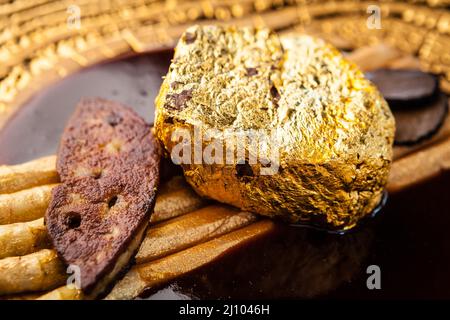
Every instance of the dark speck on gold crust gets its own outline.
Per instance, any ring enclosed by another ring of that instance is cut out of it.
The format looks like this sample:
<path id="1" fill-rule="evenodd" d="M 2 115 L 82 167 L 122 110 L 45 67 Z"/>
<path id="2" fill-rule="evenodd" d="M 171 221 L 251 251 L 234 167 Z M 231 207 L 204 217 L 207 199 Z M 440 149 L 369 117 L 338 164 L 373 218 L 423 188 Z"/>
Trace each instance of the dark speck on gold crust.
<path id="1" fill-rule="evenodd" d="M 270 89 L 270 93 L 275 104 L 277 104 L 281 97 L 280 94 L 277 89 L 273 84 Z"/>
<path id="2" fill-rule="evenodd" d="M 194 42 L 195 41 L 197 36 L 196 35 L 195 33 L 186 33 L 184 39 L 186 43 L 186 44 L 190 44 Z"/>
<path id="3" fill-rule="evenodd" d="M 246 68 L 247 72 L 247 76 L 252 76 L 257 74 L 258 72 L 256 68 Z"/>
<path id="4" fill-rule="evenodd" d="M 254 175 L 253 172 L 252 168 L 246 160 L 244 163 L 240 163 L 236 164 L 236 174 L 239 178 L 244 177 L 250 177 Z"/>
<path id="5" fill-rule="evenodd" d="M 183 110 L 186 106 L 186 104 L 192 97 L 192 90 L 183 90 L 183 91 L 179 93 L 175 93 L 169 96 L 168 100 L 172 102 L 170 104 L 166 104 L 166 108 L 170 109 L 174 109 L 179 111 Z"/>

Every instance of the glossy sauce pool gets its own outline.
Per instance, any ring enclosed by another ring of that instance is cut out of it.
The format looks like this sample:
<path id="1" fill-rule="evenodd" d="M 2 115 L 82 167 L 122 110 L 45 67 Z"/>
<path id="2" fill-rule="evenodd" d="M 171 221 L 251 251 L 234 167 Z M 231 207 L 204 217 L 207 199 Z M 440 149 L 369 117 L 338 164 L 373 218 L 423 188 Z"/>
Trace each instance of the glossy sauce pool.
<path id="1" fill-rule="evenodd" d="M 291 227 L 280 224 L 276 233 L 243 247 L 213 263 L 164 287 L 146 293 L 149 299 L 186 299 L 195 298 L 210 299 L 305 298 L 317 297 L 342 299 L 391 298 L 450 298 L 450 201 L 448 196 L 450 189 L 450 174 L 446 173 L 426 183 L 389 197 L 387 205 L 378 216 L 353 232 L 345 235 L 333 235 L 309 229 Z M 154 100 L 171 58 L 171 52 L 134 57 L 99 65 L 82 71 L 50 87 L 36 96 L 23 106 L 0 132 L 0 163 L 5 164 L 21 163 L 44 155 L 55 153 L 60 135 L 79 98 L 96 96 L 115 100 L 135 108 L 147 121 L 152 122 L 154 114 Z M 381 271 L 381 290 L 369 290 L 366 285 L 367 269 L 371 265 L 377 265 Z"/>

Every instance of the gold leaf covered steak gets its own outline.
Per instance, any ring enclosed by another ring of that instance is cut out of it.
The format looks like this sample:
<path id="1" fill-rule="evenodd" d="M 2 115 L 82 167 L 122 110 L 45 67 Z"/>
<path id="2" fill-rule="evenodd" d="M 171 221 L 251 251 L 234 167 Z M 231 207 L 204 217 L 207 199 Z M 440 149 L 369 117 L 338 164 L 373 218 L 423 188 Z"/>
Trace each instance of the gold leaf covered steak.
<path id="1" fill-rule="evenodd" d="M 378 91 L 353 64 L 344 59 L 334 47 L 307 35 L 289 35 L 281 38 L 267 29 L 208 26 L 193 26 L 186 31 L 177 45 L 173 61 L 156 100 L 156 134 L 175 161 L 181 163 L 187 180 L 199 194 L 251 211 L 273 217 L 282 217 L 290 222 L 316 224 L 332 228 L 344 229 L 353 227 L 359 219 L 371 213 L 381 199 L 391 163 L 395 123 L 389 107 Z M 255 140 L 251 132 L 263 133 Z M 245 154 L 239 151 L 244 143 Z"/>
<path id="2" fill-rule="evenodd" d="M 100 99 L 84 99 L 77 107 L 75 112 L 67 124 L 60 143 L 57 162 L 57 170 L 63 183 L 54 189 L 51 202 L 47 211 L 45 219 L 49 234 L 56 250 L 65 263 L 79 269 L 82 290 L 93 297 L 98 296 L 127 264 L 141 242 L 155 202 L 156 189 L 159 181 L 160 153 L 159 146 L 151 131 L 151 127 L 141 118 L 130 109 L 116 103 Z"/>

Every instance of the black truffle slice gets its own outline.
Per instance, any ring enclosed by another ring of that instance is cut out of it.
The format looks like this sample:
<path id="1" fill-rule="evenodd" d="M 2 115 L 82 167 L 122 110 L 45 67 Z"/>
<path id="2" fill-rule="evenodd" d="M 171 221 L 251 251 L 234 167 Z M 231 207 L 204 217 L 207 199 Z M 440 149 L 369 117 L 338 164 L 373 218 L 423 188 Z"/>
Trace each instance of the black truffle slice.
<path id="1" fill-rule="evenodd" d="M 446 95 L 441 93 L 437 98 L 420 108 L 395 110 L 393 111 L 396 122 L 396 126 L 395 145 L 412 145 L 420 142 L 430 137 L 438 131 L 444 122 L 448 111 L 448 99 Z"/>
<path id="2" fill-rule="evenodd" d="M 366 77 L 376 85 L 388 103 L 391 108 L 404 108 L 419 107 L 433 100 L 438 93 L 439 89 L 438 84 L 438 79 L 436 76 L 416 70 L 396 70 L 381 69 L 367 73 Z"/>

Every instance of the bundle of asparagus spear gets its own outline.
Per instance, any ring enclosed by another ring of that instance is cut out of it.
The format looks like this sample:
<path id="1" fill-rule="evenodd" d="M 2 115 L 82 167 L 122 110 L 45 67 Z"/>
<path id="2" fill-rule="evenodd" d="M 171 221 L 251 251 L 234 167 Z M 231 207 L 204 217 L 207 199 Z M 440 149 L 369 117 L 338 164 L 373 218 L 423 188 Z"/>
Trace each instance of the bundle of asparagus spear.
<path id="1" fill-rule="evenodd" d="M 135 258 L 136 263 L 116 285 L 106 299 L 127 299 L 139 296 L 143 291 L 165 283 L 212 261 L 223 253 L 252 239 L 271 231 L 274 226 L 269 220 L 258 221 L 254 214 L 239 211 L 223 205 L 209 204 L 195 194 L 181 176 L 175 176 L 165 183 L 158 194 L 155 207 L 146 236 Z M 51 246 L 43 219 L 47 207 L 51 197 L 51 191 L 59 182 L 55 169 L 56 156 L 50 156 L 19 165 L 0 166 L 0 294 L 3 298 L 30 299 L 82 299 L 83 295 L 73 283 L 66 284 L 70 275 Z"/>

